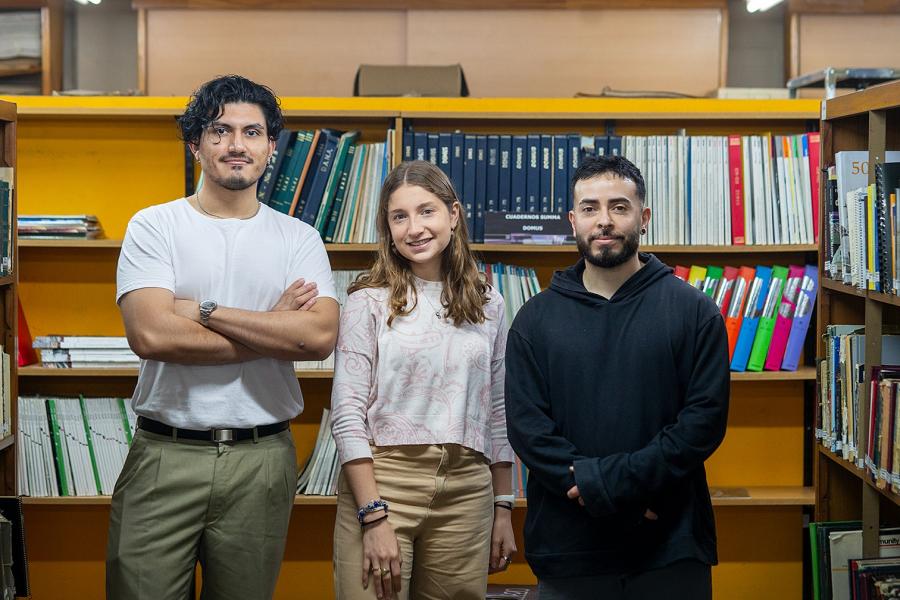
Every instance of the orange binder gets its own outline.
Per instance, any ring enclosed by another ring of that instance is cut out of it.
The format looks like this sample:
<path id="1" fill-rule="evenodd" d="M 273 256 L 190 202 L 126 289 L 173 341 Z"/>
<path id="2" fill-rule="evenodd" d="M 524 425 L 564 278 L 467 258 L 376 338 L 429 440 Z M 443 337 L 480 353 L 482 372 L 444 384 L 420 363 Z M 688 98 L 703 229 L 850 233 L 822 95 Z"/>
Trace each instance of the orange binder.
<path id="1" fill-rule="evenodd" d="M 755 274 L 755 268 L 752 267 L 742 266 L 735 281 L 729 305 L 725 317 L 725 323 L 728 341 L 729 351 L 729 361 L 733 358 L 734 352 L 744 313 L 744 307 L 750 286 L 753 281 Z"/>

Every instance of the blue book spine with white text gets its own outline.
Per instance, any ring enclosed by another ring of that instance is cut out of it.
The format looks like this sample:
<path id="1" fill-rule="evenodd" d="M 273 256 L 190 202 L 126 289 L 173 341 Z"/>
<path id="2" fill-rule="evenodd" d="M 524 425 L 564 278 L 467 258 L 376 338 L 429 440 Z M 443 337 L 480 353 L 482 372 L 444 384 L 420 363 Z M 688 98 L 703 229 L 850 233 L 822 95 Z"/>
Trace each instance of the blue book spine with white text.
<path id="1" fill-rule="evenodd" d="M 562 213 L 566 212 L 567 205 L 568 175 L 568 143 L 567 136 L 563 135 L 555 135 L 553 141 L 553 212 Z"/>
<path id="2" fill-rule="evenodd" d="M 540 159 L 540 135 L 530 133 L 527 137 L 526 193 L 525 212 L 530 213 L 537 213 L 540 208 L 540 172 L 541 168 Z"/>
<path id="3" fill-rule="evenodd" d="M 487 173 L 487 136 L 483 135 L 478 135 L 476 139 L 476 171 L 474 231 L 472 237 L 473 241 L 477 243 L 483 242 L 484 236 L 484 214 L 486 203 Z"/>
<path id="4" fill-rule="evenodd" d="M 500 135 L 499 140 L 498 177 L 498 211 L 505 212 L 510 211 L 511 187 L 512 143 L 512 137 L 509 135 Z"/>
<path id="5" fill-rule="evenodd" d="M 512 161 L 511 184 L 511 200 L 510 211 L 518 213 L 525 212 L 526 178 L 527 180 L 527 137 L 523 135 L 517 135 L 512 137 Z"/>
<path id="6" fill-rule="evenodd" d="M 450 174 L 451 182 L 457 195 L 461 197 L 463 192 L 464 162 L 464 135 L 461 133 L 453 133 L 451 136 Z"/>
<path id="7" fill-rule="evenodd" d="M 413 157 L 414 160 L 427 160 L 428 156 L 428 135 L 424 132 L 414 132 Z"/>
<path id="8" fill-rule="evenodd" d="M 476 152 L 477 140 L 475 135 L 466 134 L 464 138 L 464 151 L 463 186 L 462 203 L 469 232 L 470 237 L 474 236 L 475 228 L 475 224 L 474 220 L 475 214 L 476 174 Z"/>
<path id="9" fill-rule="evenodd" d="M 549 214 L 552 210 L 553 196 L 552 184 L 553 180 L 553 160 L 552 135 L 541 135 L 540 172 L 540 193 L 539 202 L 540 212 Z"/>
<path id="10" fill-rule="evenodd" d="M 485 210 L 493 212 L 498 210 L 499 186 L 499 136 L 490 134 L 487 138 L 487 157 L 486 155 L 487 167 L 485 201 Z"/>
<path id="11" fill-rule="evenodd" d="M 445 174 L 449 179 L 451 176 L 451 146 L 452 142 L 450 133 L 442 133 L 438 135 L 438 166 Z"/>

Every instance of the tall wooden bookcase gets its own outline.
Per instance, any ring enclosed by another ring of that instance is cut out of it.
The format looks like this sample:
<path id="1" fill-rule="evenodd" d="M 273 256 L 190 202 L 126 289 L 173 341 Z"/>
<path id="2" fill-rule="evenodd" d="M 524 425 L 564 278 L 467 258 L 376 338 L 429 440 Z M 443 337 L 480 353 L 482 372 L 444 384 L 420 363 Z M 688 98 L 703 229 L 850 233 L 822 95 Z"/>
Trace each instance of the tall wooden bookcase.
<path id="1" fill-rule="evenodd" d="M 822 114 L 822 165 L 834 165 L 834 153 L 846 150 L 868 150 L 869 184 L 874 183 L 874 164 L 885 161 L 885 151 L 900 148 L 900 82 L 893 82 L 825 101 Z M 900 495 L 878 488 L 865 471 L 819 444 L 815 444 L 816 521 L 861 519 L 863 523 L 863 550 L 865 557 L 877 557 L 879 524 L 900 525 Z M 853 287 L 826 278 L 820 261 L 820 294 L 818 304 L 818 356 L 824 356 L 823 336 L 827 324 L 864 324 L 866 331 L 865 364 L 865 390 L 869 389 L 870 367 L 881 364 L 882 324 L 900 324 L 900 296 L 860 291 Z M 861 393 L 860 398 L 860 414 L 859 431 L 868 431 L 869 393 Z M 865 456 L 867 439 L 862 435 L 857 448 L 860 456 Z"/>
<path id="2" fill-rule="evenodd" d="M 21 243 L 21 298 L 32 335 L 53 333 L 123 335 L 123 326 L 114 302 L 116 259 L 128 219 L 140 208 L 183 195 L 183 148 L 177 138 L 173 117 L 184 109 L 186 98 L 21 98 L 19 147 L 23 213 L 89 213 L 98 215 L 109 240 Z M 716 510 L 721 565 L 714 570 L 716 598 L 800 598 L 803 578 L 803 519 L 814 498 L 804 461 L 809 460 L 807 433 L 815 372 L 810 360 L 798 372 L 734 374 L 727 439 L 707 464 Z M 799 133 L 817 127 L 818 101 L 543 99 L 283 98 L 283 106 L 291 128 L 331 127 L 360 130 L 363 142 L 382 141 L 388 128 L 483 133 L 567 132 L 633 134 L 724 134 Z M 109 498 L 26 499 L 29 552 L 35 600 L 102 597 Z M 276 598 L 331 599 L 331 549 L 334 503 L 332 498 L 298 498 Z M 811 263 L 817 260 L 815 246 L 645 246 L 670 264 L 735 265 Z M 21 394 L 131 395 L 137 372 L 46 370 L 30 366 L 19 370 Z M 313 447 L 322 408 L 330 403 L 331 373 L 300 372 L 307 409 L 292 425 L 301 460 Z M 573 263 L 577 257 L 573 248 L 479 247 L 485 261 L 534 266 L 544 287 L 555 270 Z M 334 269 L 363 268 L 371 262 L 371 245 L 329 245 L 328 250 Z M 493 577 L 492 582 L 531 583 L 535 580 L 520 555 L 507 573 Z M 520 502 L 513 519 L 520 533 L 526 504 Z"/>
<path id="3" fill-rule="evenodd" d="M 17 397 L 16 351 L 17 325 L 17 274 L 18 268 L 15 226 L 11 226 L 10 233 L 13 241 L 11 252 L 13 270 L 10 274 L 0 278 L 0 310 L 2 314 L 0 321 L 0 342 L 5 352 L 10 353 L 10 381 L 3 383 L 10 386 L 11 399 Z M 10 201 L 12 209 L 11 214 L 14 223 L 16 212 L 16 173 L 17 108 L 16 104 L 0 100 L 0 167 L 13 169 L 13 189 Z M 10 435 L 0 438 L 0 494 L 15 494 L 15 426 L 13 425 Z M 12 401 L 12 423 L 15 424 L 15 402 Z"/>

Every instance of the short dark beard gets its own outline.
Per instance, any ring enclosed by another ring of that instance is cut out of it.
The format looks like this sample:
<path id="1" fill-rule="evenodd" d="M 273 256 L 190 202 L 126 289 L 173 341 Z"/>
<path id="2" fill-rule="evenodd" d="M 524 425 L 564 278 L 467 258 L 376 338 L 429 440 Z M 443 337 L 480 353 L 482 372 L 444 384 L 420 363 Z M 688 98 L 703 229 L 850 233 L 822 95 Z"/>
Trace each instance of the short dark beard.
<path id="1" fill-rule="evenodd" d="M 576 244 L 579 251 L 585 260 L 598 267 L 603 268 L 613 268 L 625 263 L 633 257 L 638 251 L 640 235 L 639 229 L 635 229 L 625 235 L 622 241 L 623 245 L 621 251 L 616 252 L 609 248 L 602 248 L 595 253 L 591 253 L 591 242 L 603 234 L 595 234 L 586 239 L 581 236 L 576 236 Z"/>
<path id="2" fill-rule="evenodd" d="M 218 182 L 223 188 L 234 191 L 238 191 L 246 189 L 252 185 L 256 184 L 258 182 L 243 177 L 235 176 L 231 176 Z"/>

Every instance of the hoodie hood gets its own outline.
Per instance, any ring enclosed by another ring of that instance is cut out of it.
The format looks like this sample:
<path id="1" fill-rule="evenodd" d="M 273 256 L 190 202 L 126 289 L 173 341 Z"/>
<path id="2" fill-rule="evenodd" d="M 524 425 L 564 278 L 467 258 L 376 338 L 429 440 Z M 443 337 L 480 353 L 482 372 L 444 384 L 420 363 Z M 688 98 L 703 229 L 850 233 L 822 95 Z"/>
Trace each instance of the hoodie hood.
<path id="1" fill-rule="evenodd" d="M 623 284 L 609 300 L 591 292 L 586 289 L 583 282 L 583 275 L 585 268 L 585 261 L 582 257 L 576 264 L 562 271 L 555 271 L 551 281 L 551 289 L 565 296 L 591 304 L 600 304 L 610 302 L 621 302 L 641 294 L 647 288 L 663 278 L 672 274 L 673 269 L 656 258 L 653 254 L 645 253 L 639 253 L 639 260 L 644 266 L 627 280 Z"/>

